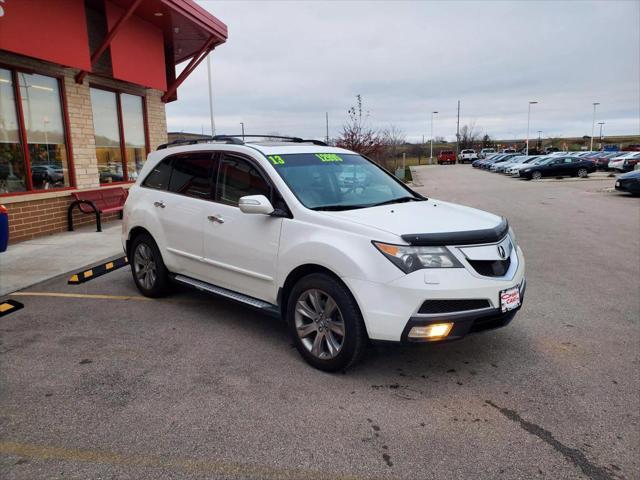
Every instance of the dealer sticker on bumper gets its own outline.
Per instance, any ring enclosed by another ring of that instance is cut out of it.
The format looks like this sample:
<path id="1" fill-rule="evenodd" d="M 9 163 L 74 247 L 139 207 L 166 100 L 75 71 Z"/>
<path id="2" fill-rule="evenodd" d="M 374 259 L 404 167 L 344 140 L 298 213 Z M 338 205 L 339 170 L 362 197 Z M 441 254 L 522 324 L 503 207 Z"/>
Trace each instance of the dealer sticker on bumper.
<path id="1" fill-rule="evenodd" d="M 521 304 L 519 287 L 518 286 L 500 292 L 500 299 L 501 311 L 506 312 L 518 308 Z"/>

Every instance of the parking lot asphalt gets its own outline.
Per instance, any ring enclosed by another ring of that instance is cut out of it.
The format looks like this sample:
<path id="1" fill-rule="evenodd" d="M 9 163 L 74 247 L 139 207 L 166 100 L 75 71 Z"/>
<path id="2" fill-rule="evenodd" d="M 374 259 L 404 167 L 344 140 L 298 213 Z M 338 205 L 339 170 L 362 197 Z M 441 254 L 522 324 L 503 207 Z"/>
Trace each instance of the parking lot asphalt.
<path id="1" fill-rule="evenodd" d="M 528 285 L 524 306 L 510 326 L 447 344 L 420 347 L 372 346 L 361 364 L 344 374 L 323 374 L 304 363 L 288 339 L 284 324 L 227 301 L 180 288 L 168 298 L 153 301 L 139 296 L 126 267 L 80 285 L 66 285 L 67 276 L 55 278 L 8 297 L 24 303 L 25 308 L 0 318 L 0 479 L 71 478 L 76 479 L 245 478 L 252 479 L 485 478 L 554 478 L 639 479 L 640 436 L 639 357 L 640 201 L 608 190 L 614 180 L 575 182 L 522 182 L 464 166 L 419 167 L 413 172 L 423 194 L 484 209 L 507 216 L 525 253 Z"/>

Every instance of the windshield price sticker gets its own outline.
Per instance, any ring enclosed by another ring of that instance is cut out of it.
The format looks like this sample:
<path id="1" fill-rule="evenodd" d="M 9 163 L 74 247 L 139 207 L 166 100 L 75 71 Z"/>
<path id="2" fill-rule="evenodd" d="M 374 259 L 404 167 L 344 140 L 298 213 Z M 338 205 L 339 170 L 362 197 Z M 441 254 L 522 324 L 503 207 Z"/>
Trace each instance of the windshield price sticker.
<path id="1" fill-rule="evenodd" d="M 273 165 L 280 165 L 285 164 L 285 162 L 283 158 L 279 155 L 274 155 L 266 157 L 272 162 Z"/>
<path id="2" fill-rule="evenodd" d="M 332 153 L 326 153 L 324 154 L 315 154 L 315 156 L 321 160 L 323 162 L 342 162 L 343 160 L 339 155 Z"/>

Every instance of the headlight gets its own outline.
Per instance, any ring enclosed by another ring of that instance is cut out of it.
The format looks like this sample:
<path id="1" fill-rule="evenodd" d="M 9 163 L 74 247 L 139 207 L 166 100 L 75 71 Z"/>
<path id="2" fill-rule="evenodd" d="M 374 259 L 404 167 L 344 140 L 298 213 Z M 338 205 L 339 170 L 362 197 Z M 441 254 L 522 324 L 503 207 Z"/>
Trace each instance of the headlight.
<path id="1" fill-rule="evenodd" d="M 525 174 L 526 173 L 531 171 L 531 168 L 526 168 L 528 169 L 524 169 Z"/>
<path id="2" fill-rule="evenodd" d="M 417 270 L 432 268 L 461 268 L 462 266 L 446 247 L 408 246 L 402 246 L 377 242 L 372 242 L 380 252 L 405 273 L 410 273 Z"/>

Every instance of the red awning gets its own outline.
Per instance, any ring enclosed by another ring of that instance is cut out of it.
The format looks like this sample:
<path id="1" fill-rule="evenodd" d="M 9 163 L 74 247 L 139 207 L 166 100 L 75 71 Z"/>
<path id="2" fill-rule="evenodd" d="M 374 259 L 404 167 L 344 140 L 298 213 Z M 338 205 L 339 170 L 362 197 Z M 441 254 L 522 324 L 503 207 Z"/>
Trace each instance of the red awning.
<path id="1" fill-rule="evenodd" d="M 167 59 L 176 65 L 191 58 L 199 52 L 205 42 L 214 37 L 212 48 L 225 42 L 228 34 L 226 25 L 192 0 L 143 0 L 135 10 L 134 15 L 143 19 L 153 24 L 163 31 L 165 44 L 173 54 L 173 58 Z M 109 0 L 126 10 L 136 0 Z"/>
<path id="2" fill-rule="evenodd" d="M 95 63 L 106 49 L 110 49 L 112 69 L 115 78 L 165 91 L 164 102 L 175 100 L 177 88 L 184 80 L 215 47 L 225 42 L 227 38 L 227 26 L 192 0 L 89 0 L 90 3 L 104 5 L 109 30 L 100 47 L 92 53 L 91 64 Z M 175 65 L 191 60 L 176 79 Z M 77 77 L 80 82 L 87 73 L 82 71 Z"/>

